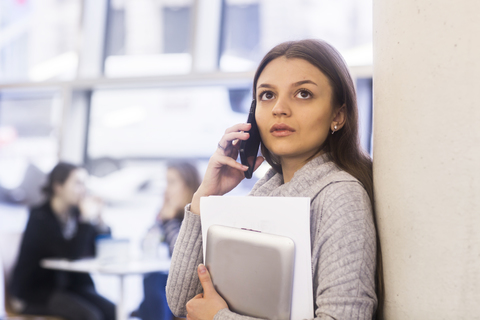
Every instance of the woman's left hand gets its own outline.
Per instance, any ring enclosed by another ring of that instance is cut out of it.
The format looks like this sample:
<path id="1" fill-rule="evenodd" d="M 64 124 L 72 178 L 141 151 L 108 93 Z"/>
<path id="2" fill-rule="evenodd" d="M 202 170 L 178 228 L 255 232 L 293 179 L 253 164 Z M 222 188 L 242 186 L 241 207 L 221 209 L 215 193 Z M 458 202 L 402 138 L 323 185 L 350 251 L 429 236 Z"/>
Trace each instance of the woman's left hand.
<path id="1" fill-rule="evenodd" d="M 214 287 L 208 271 L 204 265 L 200 264 L 197 270 L 198 275 L 203 288 L 204 293 L 199 294 L 192 299 L 186 304 L 187 314 L 187 320 L 212 320 L 219 310 L 226 308 L 228 308 L 228 306 L 224 299 L 218 294 Z"/>

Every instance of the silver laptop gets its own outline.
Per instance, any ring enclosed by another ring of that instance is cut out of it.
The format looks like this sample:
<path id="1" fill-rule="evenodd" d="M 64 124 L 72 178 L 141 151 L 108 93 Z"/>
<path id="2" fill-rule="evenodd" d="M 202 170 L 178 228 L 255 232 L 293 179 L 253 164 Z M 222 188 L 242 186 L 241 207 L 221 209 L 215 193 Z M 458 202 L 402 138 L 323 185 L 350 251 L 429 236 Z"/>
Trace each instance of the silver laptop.
<path id="1" fill-rule="evenodd" d="M 205 261 L 212 278 L 213 283 L 217 291 L 226 301 L 231 311 L 248 316 L 273 320 L 290 320 L 295 252 L 294 241 L 287 237 L 263 233 L 256 231 L 216 225 L 212 225 L 207 231 L 207 244 Z"/>

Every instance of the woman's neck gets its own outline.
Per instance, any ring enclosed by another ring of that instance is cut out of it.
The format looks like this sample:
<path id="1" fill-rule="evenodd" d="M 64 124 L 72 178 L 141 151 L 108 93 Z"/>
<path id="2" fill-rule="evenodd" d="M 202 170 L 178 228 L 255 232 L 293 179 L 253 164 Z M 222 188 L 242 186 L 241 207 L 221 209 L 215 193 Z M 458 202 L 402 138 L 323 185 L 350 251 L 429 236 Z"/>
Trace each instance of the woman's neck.
<path id="1" fill-rule="evenodd" d="M 281 163 L 282 170 L 284 183 L 286 183 L 290 182 L 294 175 L 296 171 L 297 171 L 306 163 L 301 162 L 287 161 L 282 160 Z"/>
<path id="2" fill-rule="evenodd" d="M 284 157 L 280 159 L 282 170 L 283 175 L 284 183 L 286 183 L 290 182 L 296 172 L 300 169 L 307 163 L 311 160 L 319 156 L 325 152 L 318 152 L 318 153 L 314 155 L 307 158 L 288 158 Z"/>
<path id="3" fill-rule="evenodd" d="M 52 209 L 56 216 L 57 216 L 62 219 L 65 219 L 69 213 L 70 205 L 64 201 L 60 198 L 55 196 L 50 200 L 50 204 Z"/>

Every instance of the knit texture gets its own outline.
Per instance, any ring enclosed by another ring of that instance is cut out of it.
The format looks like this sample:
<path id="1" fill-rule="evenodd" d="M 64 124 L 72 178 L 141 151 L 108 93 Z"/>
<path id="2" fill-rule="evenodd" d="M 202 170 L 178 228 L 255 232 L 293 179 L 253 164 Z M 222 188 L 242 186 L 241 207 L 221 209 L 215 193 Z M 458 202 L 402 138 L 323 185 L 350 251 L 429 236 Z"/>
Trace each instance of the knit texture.
<path id="1" fill-rule="evenodd" d="M 254 186 L 250 196 L 301 197 L 311 198 L 310 217 L 310 230 L 312 249 L 312 271 L 315 319 L 372 319 L 377 303 L 375 292 L 376 241 L 372 210 L 369 198 L 363 186 L 352 176 L 341 170 L 332 162 L 328 160 L 328 156 L 324 155 L 315 158 L 298 170 L 290 182 L 284 184 L 282 175 L 271 170 Z M 177 316 L 186 317 L 186 303 L 202 290 L 196 271 L 197 267 L 203 260 L 200 216 L 191 213 L 187 205 L 185 216 L 173 254 L 169 277 L 167 284 L 167 299 L 172 312 Z M 255 318 L 239 315 L 225 309 L 217 313 L 214 320 L 246 320 Z"/>

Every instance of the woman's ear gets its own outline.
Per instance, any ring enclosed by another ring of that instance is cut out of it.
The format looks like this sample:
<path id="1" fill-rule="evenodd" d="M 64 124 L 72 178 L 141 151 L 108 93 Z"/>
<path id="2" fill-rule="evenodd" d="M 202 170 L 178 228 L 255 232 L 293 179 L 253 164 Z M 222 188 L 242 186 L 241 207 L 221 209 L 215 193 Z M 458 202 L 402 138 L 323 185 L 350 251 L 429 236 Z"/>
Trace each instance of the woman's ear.
<path id="1" fill-rule="evenodd" d="M 334 132 L 340 130 L 344 125 L 346 121 L 346 108 L 345 104 L 343 105 L 335 111 L 334 116 L 331 123 L 331 128 L 332 132 Z"/>

